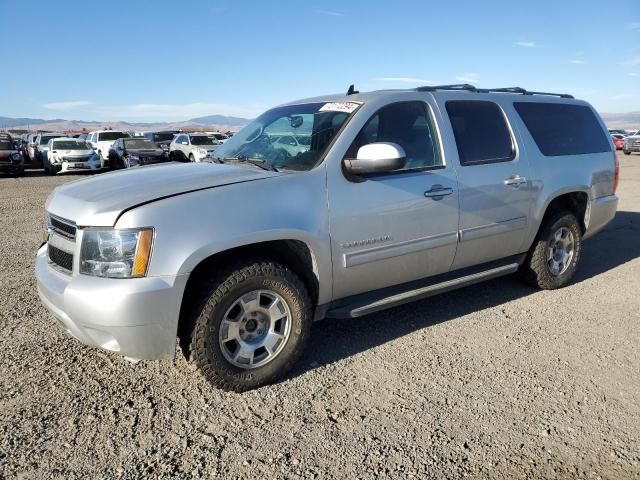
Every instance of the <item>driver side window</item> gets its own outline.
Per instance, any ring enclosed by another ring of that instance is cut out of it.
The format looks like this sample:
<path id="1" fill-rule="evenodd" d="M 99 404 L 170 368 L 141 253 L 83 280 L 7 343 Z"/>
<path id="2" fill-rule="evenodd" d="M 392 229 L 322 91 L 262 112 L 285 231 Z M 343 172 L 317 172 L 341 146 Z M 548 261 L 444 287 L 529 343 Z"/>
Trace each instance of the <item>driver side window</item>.
<path id="1" fill-rule="evenodd" d="M 443 165 L 433 119 L 425 103 L 417 101 L 394 103 L 383 107 L 371 117 L 356 137 L 347 152 L 345 158 L 356 158 L 358 150 L 365 145 L 377 142 L 391 142 L 400 145 L 406 153 L 406 165 L 401 171 L 437 167 Z"/>

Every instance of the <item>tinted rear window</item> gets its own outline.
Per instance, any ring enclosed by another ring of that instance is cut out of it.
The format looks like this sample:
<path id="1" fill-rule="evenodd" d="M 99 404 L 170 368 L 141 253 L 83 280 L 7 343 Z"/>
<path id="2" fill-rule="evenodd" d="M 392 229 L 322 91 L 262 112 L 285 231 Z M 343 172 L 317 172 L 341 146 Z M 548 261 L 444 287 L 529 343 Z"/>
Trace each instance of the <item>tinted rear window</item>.
<path id="1" fill-rule="evenodd" d="M 497 104 L 487 101 L 447 101 L 446 107 L 453 129 L 461 165 L 471 165 L 481 163 L 508 161 L 514 159 L 514 151 L 512 139 L 502 111 Z"/>
<path id="2" fill-rule="evenodd" d="M 551 103 L 521 102 L 514 102 L 514 106 L 543 155 L 548 156 L 574 155 L 606 152 L 611 151 L 608 139 L 593 112 L 589 107 L 582 105 Z"/>

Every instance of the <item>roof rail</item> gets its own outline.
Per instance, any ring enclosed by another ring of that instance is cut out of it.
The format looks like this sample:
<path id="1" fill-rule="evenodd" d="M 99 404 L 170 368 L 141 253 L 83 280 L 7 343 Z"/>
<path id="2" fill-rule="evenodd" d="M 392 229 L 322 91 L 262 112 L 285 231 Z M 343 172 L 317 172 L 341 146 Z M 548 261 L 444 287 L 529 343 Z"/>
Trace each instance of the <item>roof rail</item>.
<path id="1" fill-rule="evenodd" d="M 571 99 L 575 98 L 571 94 L 556 93 L 529 91 L 521 87 L 511 87 L 493 88 L 481 89 L 469 84 L 454 84 L 450 85 L 425 86 L 418 87 L 414 90 L 421 92 L 431 92 L 440 90 L 461 91 L 467 91 L 477 93 L 509 93 L 527 95 L 533 95 L 556 96 L 562 98 L 567 98 Z"/>
<path id="2" fill-rule="evenodd" d="M 418 87 L 414 90 L 421 92 L 427 92 L 439 90 L 462 90 L 476 92 L 479 90 L 476 87 L 470 84 L 449 84 L 451 85 L 446 85 L 426 86 Z"/>
<path id="3" fill-rule="evenodd" d="M 562 98 L 568 98 L 572 99 L 574 98 L 571 94 L 556 93 L 529 91 L 521 87 L 514 87 L 493 88 L 487 89 L 480 89 L 477 91 L 484 93 L 511 93 L 527 95 L 537 95 L 556 96 Z"/>

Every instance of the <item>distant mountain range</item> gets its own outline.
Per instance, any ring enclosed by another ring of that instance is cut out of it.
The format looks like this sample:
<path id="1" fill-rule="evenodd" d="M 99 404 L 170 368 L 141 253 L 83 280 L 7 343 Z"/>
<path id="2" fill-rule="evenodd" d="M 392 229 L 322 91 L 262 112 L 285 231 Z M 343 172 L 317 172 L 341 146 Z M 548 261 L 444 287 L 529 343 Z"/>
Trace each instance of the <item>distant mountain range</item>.
<path id="1" fill-rule="evenodd" d="M 37 118 L 16 118 L 0 116 L 0 129 L 17 128 L 57 131 L 72 130 L 94 130 L 106 128 L 129 130 L 187 129 L 192 128 L 208 128 L 214 130 L 237 130 L 251 121 L 244 118 L 220 115 L 210 115 L 177 122 L 155 122 L 151 123 L 116 121 L 96 121 L 76 120 L 54 119 L 50 120 Z"/>
<path id="2" fill-rule="evenodd" d="M 237 130 L 251 121 L 245 118 L 221 115 L 209 115 L 184 121 L 174 122 L 135 123 L 120 121 L 94 121 L 55 119 L 50 120 L 35 118 L 14 118 L 0 116 L 0 129 L 15 128 L 28 128 L 54 131 L 75 130 L 94 130 L 108 128 L 127 130 L 189 129 L 194 128 L 218 130 Z M 640 110 L 624 113 L 600 113 L 609 128 L 640 129 Z"/>

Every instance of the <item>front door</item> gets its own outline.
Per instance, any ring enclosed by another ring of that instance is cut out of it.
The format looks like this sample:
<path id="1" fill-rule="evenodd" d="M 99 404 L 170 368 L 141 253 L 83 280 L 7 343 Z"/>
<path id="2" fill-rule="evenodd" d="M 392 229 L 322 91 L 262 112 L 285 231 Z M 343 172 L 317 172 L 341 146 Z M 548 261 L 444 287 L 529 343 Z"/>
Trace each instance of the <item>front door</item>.
<path id="1" fill-rule="evenodd" d="M 423 101 L 389 103 L 373 114 L 356 137 L 345 157 L 354 159 L 360 146 L 376 142 L 394 142 L 406 151 L 407 161 L 404 169 L 382 175 L 370 176 L 359 182 L 350 181 L 342 175 L 328 177 L 330 227 L 334 276 L 334 299 L 340 298 L 406 282 L 448 271 L 456 253 L 458 221 L 458 187 L 454 168 L 444 163 L 431 106 Z"/>

